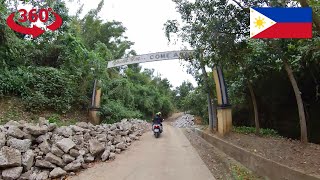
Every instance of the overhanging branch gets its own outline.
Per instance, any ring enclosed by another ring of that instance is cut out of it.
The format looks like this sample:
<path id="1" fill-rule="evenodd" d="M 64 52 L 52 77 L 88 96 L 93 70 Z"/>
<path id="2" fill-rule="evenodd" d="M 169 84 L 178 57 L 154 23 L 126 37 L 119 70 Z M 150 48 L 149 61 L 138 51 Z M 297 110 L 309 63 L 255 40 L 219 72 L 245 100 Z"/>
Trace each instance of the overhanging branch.
<path id="1" fill-rule="evenodd" d="M 249 8 L 245 8 L 245 7 L 241 5 L 241 3 L 235 0 L 231 0 L 239 6 L 239 7 L 248 12 L 250 12 Z"/>
<path id="2" fill-rule="evenodd" d="M 319 36 L 320 34 L 320 19 L 318 15 L 313 11 L 313 21 L 316 27 L 316 29 Z M 310 7 L 307 1 L 308 0 L 299 0 L 300 3 L 302 7 Z"/>

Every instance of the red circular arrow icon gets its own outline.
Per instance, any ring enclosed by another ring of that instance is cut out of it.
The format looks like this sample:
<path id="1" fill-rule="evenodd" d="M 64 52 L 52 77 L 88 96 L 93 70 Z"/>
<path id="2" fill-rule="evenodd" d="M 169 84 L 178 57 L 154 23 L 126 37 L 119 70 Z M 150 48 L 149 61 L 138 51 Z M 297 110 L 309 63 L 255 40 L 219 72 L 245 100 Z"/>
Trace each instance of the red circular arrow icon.
<path id="1" fill-rule="evenodd" d="M 15 12 L 14 12 L 10 14 L 7 19 L 7 25 L 13 30 L 20 33 L 25 34 L 32 35 L 34 39 L 35 38 L 36 38 L 45 32 L 46 31 L 40 28 L 35 25 L 32 26 L 34 27 L 25 27 L 18 24 L 14 21 Z M 46 27 L 52 31 L 54 31 L 60 28 L 61 27 L 63 22 L 62 19 L 57 13 L 53 12 L 52 12 L 54 15 L 55 17 L 55 21 L 50 25 Z"/>
<path id="2" fill-rule="evenodd" d="M 45 31 L 38 27 L 34 25 L 33 26 L 32 28 L 24 27 L 19 25 L 15 22 L 13 18 L 14 18 L 15 13 L 11 13 L 9 17 L 7 19 L 7 25 L 13 30 L 20 33 L 24 34 L 28 34 L 33 36 L 33 38 L 35 38 L 44 33 Z"/>
<path id="3" fill-rule="evenodd" d="M 46 27 L 52 31 L 54 31 L 61 27 L 63 22 L 62 19 L 57 13 L 53 12 L 52 12 L 54 15 L 56 20 L 50 25 Z"/>

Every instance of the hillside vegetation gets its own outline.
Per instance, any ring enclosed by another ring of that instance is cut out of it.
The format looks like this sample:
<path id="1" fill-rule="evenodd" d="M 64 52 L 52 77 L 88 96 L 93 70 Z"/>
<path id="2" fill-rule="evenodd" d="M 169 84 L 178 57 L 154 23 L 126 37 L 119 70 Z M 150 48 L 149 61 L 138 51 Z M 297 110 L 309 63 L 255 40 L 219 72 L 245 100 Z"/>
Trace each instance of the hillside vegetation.
<path id="1" fill-rule="evenodd" d="M 47 111 L 57 114 L 66 114 L 76 111 L 86 112 L 90 106 L 94 79 L 100 80 L 102 89 L 101 116 L 104 122 L 111 122 L 118 121 L 124 118 L 149 118 L 157 111 L 162 111 L 166 117 L 174 108 L 172 100 L 173 94 L 170 83 L 165 79 L 153 76 L 153 70 L 143 70 L 136 64 L 129 67 L 106 69 L 108 61 L 136 54 L 131 48 L 134 43 L 124 36 L 126 29 L 121 22 L 110 21 L 100 18 L 98 14 L 103 6 L 102 0 L 98 7 L 81 16 L 81 8 L 75 16 L 69 15 L 65 3 L 60 1 L 48 1 L 44 6 L 53 8 L 63 19 L 63 26 L 57 31 L 53 32 L 49 31 L 34 40 L 13 31 L 6 24 L 6 19 L 10 13 L 16 11 L 16 4 L 0 1 L 0 28 L 0 96 L 3 102 L 7 102 L 8 98 L 12 97 L 21 99 L 15 101 L 27 112 L 38 114 Z M 41 3 L 30 1 L 34 7 L 41 7 Z M 13 118 L 4 115 L 1 120 L 5 122 Z M 15 109 L 10 112 L 2 112 L 2 114 L 14 114 Z M 2 111 L 8 111 L 7 104 Z"/>

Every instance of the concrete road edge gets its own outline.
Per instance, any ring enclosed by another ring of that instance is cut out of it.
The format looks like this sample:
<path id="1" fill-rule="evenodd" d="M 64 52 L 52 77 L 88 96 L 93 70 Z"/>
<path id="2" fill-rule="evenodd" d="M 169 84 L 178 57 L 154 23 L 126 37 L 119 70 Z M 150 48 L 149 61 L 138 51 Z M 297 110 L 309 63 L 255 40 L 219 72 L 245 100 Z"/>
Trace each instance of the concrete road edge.
<path id="1" fill-rule="evenodd" d="M 299 170 L 291 168 L 282 164 L 276 162 L 265 158 L 256 154 L 254 154 L 246 150 L 207 133 L 197 128 L 191 128 L 194 132 L 211 144 L 239 162 L 254 172 L 269 179 L 298 180 L 320 180 L 320 176 L 313 175 L 309 175 Z"/>

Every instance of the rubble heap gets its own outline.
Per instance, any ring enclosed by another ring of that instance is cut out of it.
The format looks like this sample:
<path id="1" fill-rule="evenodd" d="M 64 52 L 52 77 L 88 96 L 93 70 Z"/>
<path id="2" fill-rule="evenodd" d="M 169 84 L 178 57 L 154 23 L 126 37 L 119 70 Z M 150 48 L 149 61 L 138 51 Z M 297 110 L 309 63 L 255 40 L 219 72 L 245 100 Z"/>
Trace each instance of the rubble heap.
<path id="1" fill-rule="evenodd" d="M 190 127 L 194 125 L 194 116 L 189 114 L 186 114 L 184 115 L 179 118 L 174 122 L 171 124 L 175 127 L 182 128 Z"/>
<path id="2" fill-rule="evenodd" d="M 0 179 L 11 180 L 13 179 L 38 180 L 54 178 L 65 176 L 70 173 L 86 168 L 88 163 L 99 160 L 103 161 L 114 160 L 116 155 L 127 149 L 134 140 L 139 140 L 139 138 L 148 127 L 148 122 L 136 119 L 128 120 L 125 119 L 118 123 L 112 124 L 92 125 L 91 123 L 79 122 L 75 125 L 58 127 L 55 123 L 50 123 L 44 118 L 40 118 L 38 124 L 32 124 L 21 121 L 19 122 L 11 121 L 0 127 Z"/>

